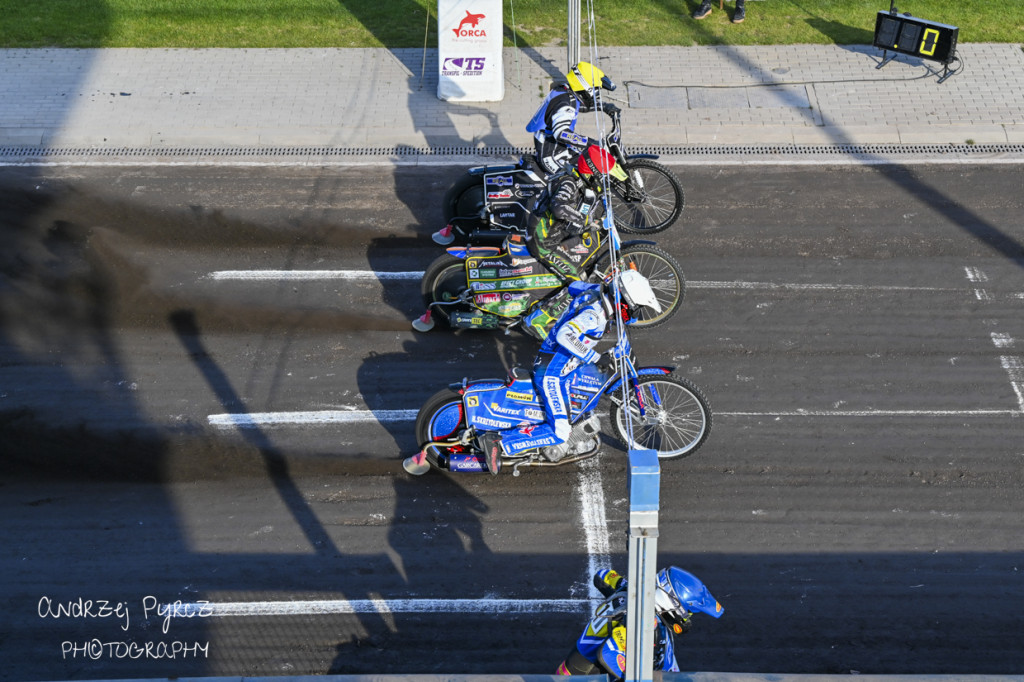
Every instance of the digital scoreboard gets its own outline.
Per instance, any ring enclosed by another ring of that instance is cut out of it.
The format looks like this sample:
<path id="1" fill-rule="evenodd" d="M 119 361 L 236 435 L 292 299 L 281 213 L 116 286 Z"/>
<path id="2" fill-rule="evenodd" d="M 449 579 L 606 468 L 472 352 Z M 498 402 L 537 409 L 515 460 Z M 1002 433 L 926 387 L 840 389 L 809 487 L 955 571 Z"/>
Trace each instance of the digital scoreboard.
<path id="1" fill-rule="evenodd" d="M 954 58 L 959 31 L 957 27 L 911 16 L 907 14 L 897 14 L 893 12 L 879 11 L 876 20 L 873 45 L 881 49 L 949 64 Z"/>

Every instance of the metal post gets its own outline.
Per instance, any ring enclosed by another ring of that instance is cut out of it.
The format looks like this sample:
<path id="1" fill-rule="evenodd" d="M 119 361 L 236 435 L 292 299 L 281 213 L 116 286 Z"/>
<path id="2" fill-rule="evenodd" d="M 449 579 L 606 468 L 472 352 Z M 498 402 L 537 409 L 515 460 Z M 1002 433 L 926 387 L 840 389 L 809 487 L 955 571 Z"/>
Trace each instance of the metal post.
<path id="1" fill-rule="evenodd" d="M 628 486 L 629 504 L 629 538 L 626 666 L 624 673 L 624 682 L 653 682 L 654 620 L 654 600 L 656 573 L 660 477 L 660 464 L 655 450 L 630 450 L 629 455 Z"/>
<path id="2" fill-rule="evenodd" d="M 580 0 L 568 0 L 568 18 L 567 41 L 567 58 L 568 62 L 567 71 L 571 71 L 572 67 L 579 62 L 581 38 L 581 4 Z"/>

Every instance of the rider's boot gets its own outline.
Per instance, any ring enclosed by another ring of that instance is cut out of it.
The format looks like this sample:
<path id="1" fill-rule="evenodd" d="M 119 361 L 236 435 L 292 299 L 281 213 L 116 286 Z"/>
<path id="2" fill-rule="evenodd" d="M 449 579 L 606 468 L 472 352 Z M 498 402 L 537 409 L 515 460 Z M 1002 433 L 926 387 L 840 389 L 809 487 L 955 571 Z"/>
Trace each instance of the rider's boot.
<path id="1" fill-rule="evenodd" d="M 432 319 L 432 310 L 428 309 L 424 314 L 412 322 L 413 329 L 419 332 L 427 332 L 433 329 L 436 323 Z"/>
<path id="2" fill-rule="evenodd" d="M 432 234 L 432 240 L 439 245 L 446 246 L 450 244 L 454 241 L 453 228 L 450 223 L 440 230 Z"/>
<path id="3" fill-rule="evenodd" d="M 477 437 L 483 451 L 487 468 L 492 475 L 497 475 L 501 467 L 501 458 L 503 453 L 503 449 L 500 434 L 496 432 L 486 432 Z"/>

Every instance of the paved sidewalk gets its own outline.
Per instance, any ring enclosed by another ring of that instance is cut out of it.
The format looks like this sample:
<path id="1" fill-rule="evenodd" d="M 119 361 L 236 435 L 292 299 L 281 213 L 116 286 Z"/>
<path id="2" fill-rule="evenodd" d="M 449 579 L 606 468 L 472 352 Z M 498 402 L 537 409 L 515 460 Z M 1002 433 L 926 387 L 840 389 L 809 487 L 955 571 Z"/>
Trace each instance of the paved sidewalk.
<path id="1" fill-rule="evenodd" d="M 0 49 L 0 147 L 261 148 L 318 146 L 359 150 L 530 145 L 524 126 L 546 92 L 548 83 L 565 69 L 565 48 L 505 50 L 506 98 L 496 103 L 450 103 L 437 100 L 437 50 L 401 49 Z M 941 65 L 903 56 L 876 70 L 882 52 L 870 46 L 663 47 L 603 48 L 599 64 L 619 85 L 612 98 L 629 105 L 622 116 L 628 145 L 760 145 L 885 144 L 1024 145 L 1024 52 L 1018 44 L 960 44 L 963 71 L 938 84 Z"/>

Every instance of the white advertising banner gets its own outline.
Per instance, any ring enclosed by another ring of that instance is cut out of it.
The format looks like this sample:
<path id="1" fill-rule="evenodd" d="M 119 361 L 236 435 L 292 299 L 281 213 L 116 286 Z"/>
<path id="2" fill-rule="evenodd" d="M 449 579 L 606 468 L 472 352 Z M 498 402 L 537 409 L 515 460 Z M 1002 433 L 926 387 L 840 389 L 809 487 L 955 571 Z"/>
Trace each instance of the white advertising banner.
<path id="1" fill-rule="evenodd" d="M 439 77 L 437 95 L 439 99 L 449 101 L 498 101 L 503 99 L 504 83 L 502 53 L 503 35 L 502 0 L 438 0 Z"/>

